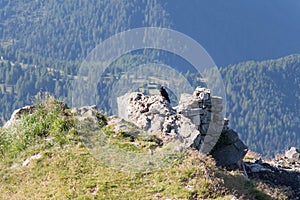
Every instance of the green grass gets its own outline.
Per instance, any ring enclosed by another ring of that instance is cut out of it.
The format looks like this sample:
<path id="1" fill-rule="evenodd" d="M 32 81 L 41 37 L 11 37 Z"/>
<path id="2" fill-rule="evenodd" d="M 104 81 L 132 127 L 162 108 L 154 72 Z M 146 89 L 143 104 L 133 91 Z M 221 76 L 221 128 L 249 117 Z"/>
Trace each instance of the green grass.
<path id="1" fill-rule="evenodd" d="M 0 150 L 1 154 L 0 157 L 3 159 L 9 158 L 10 159 L 18 157 L 19 153 L 24 153 L 33 149 L 37 151 L 40 149 L 50 148 L 55 145 L 63 145 L 71 142 L 71 140 L 79 140 L 79 137 L 76 138 L 76 132 L 74 129 L 74 121 L 66 111 L 64 108 L 62 103 L 52 98 L 50 98 L 46 103 L 42 103 L 38 105 L 34 113 L 29 115 L 23 115 L 19 121 L 13 126 L 8 129 L 2 129 L 0 137 Z M 49 142 L 46 141 L 47 137 L 51 141 Z"/>
<path id="2" fill-rule="evenodd" d="M 249 199 L 266 199 L 270 197 L 259 187 L 239 174 L 232 174 L 226 171 L 216 168 L 213 159 L 200 154 L 196 151 L 190 150 L 175 158 L 171 156 L 166 165 L 159 169 L 145 173 L 146 172 L 131 173 L 119 171 L 107 166 L 95 158 L 87 148 L 82 139 L 82 135 L 76 128 L 76 120 L 70 115 L 70 111 L 64 108 L 62 103 L 54 99 L 50 99 L 37 106 L 34 114 L 23 116 L 19 122 L 8 129 L 0 129 L 0 147 L 1 151 L 0 174 L 0 199 L 164 199 L 168 198 L 175 199 L 231 199 L 232 195 Z M 162 148 L 160 140 L 154 136 L 139 136 L 124 132 L 114 132 L 112 125 L 106 125 L 106 118 L 99 114 L 100 123 L 103 127 L 100 131 L 95 128 L 97 134 L 104 134 L 115 146 L 129 152 L 144 152 L 149 148 L 158 149 Z M 42 155 L 41 159 L 31 160 L 28 166 L 21 166 L 24 160 L 38 153 Z M 132 144 L 132 138 L 136 141 L 142 144 L 138 146 Z M 93 135 L 95 133 L 84 133 Z"/>
<path id="3" fill-rule="evenodd" d="M 141 153 L 145 153 L 146 152 L 150 149 L 154 150 L 162 146 L 162 142 L 157 136 L 153 135 L 141 135 L 137 133 L 135 134 L 130 133 L 122 131 L 115 132 L 113 131 L 114 127 L 114 125 L 107 125 L 102 128 L 101 131 L 103 133 L 109 138 L 110 143 L 121 149 L 131 152 Z"/>

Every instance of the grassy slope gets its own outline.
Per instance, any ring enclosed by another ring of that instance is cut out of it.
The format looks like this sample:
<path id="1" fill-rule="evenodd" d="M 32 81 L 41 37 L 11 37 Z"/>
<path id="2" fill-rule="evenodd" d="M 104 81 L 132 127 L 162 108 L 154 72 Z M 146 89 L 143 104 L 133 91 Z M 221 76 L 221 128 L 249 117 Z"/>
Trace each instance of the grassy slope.
<path id="1" fill-rule="evenodd" d="M 15 125 L 7 129 L 0 129 L 0 148 L 1 152 L 0 173 L 0 199 L 164 199 L 168 198 L 177 199 L 231 199 L 232 195 L 249 199 L 267 199 L 272 197 L 268 193 L 274 198 L 279 197 L 284 198 L 284 194 L 280 189 L 268 187 L 264 184 L 247 180 L 238 172 L 229 172 L 216 168 L 212 158 L 201 155 L 195 151 L 189 150 L 179 159 L 175 160 L 167 167 L 148 173 L 128 173 L 115 170 L 106 166 L 94 158 L 85 147 L 74 128 L 74 120 L 67 110 L 56 100 L 51 99 L 39 106 L 33 114 L 25 116 Z M 33 160 L 26 166 L 21 166 L 25 159 L 38 153 L 43 156 L 39 159 Z"/>

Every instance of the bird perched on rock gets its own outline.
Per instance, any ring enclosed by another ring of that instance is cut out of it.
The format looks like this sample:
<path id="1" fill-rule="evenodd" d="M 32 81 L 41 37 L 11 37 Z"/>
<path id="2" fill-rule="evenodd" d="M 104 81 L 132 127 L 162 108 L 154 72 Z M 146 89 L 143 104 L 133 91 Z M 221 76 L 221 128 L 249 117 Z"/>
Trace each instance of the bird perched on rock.
<path id="1" fill-rule="evenodd" d="M 164 88 L 165 87 L 161 86 L 160 89 L 161 96 L 163 96 L 165 100 L 167 100 L 170 104 L 170 101 L 169 96 L 167 92 Z"/>

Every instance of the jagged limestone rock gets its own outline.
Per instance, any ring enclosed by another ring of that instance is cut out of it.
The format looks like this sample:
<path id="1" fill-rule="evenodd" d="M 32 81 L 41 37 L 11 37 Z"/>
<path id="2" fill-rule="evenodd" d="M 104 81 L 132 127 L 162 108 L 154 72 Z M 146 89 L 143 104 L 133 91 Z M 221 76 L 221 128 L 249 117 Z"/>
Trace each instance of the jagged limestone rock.
<path id="1" fill-rule="evenodd" d="M 199 104 L 198 100 L 194 98 L 191 94 L 188 94 L 184 93 L 186 94 L 181 94 L 181 96 L 179 102 L 179 103 L 176 110 L 180 113 L 181 112 L 185 110 L 189 110 L 195 108 L 199 108 Z"/>
<path id="2" fill-rule="evenodd" d="M 248 150 L 248 147 L 239 139 L 238 135 L 234 130 L 230 129 L 223 129 L 223 130 L 219 139 L 217 143 L 214 147 L 212 151 L 210 152 L 213 157 L 215 158 L 216 162 L 217 165 L 225 167 L 228 169 L 232 170 L 233 169 L 240 168 L 241 163 Z"/>
<path id="3" fill-rule="evenodd" d="M 186 142 L 185 146 L 188 145 L 195 147 L 203 153 L 208 154 L 217 142 L 223 127 L 222 104 L 222 98 L 218 97 L 210 97 L 210 90 L 198 87 L 195 91 L 193 95 L 186 94 L 182 94 L 179 105 L 177 106 L 176 110 L 172 109 L 168 103 L 164 101 L 161 96 L 146 96 L 140 93 L 130 93 L 118 98 L 118 107 L 119 117 L 131 121 L 144 130 L 148 132 L 157 132 L 161 131 L 166 134 L 168 134 L 172 131 L 177 134 L 177 138 L 181 138 L 181 140 Z M 212 105 L 212 101 L 215 106 L 215 109 Z M 174 119 L 170 120 L 171 115 Z"/>
<path id="4" fill-rule="evenodd" d="M 163 97 L 158 95 L 152 96 L 146 96 L 141 93 L 134 92 L 136 93 L 128 93 L 123 96 L 117 98 L 118 105 L 118 109 L 119 117 L 132 122 L 145 131 L 152 133 L 161 133 L 160 137 L 166 140 L 169 138 L 177 139 L 181 141 L 183 147 L 187 148 L 191 146 L 200 133 L 199 132 L 194 124 L 187 118 L 184 115 L 176 113 L 176 110 L 173 109 L 168 102 L 164 101 Z"/>
<path id="5" fill-rule="evenodd" d="M 97 106 L 95 105 L 91 105 L 93 106 L 84 106 L 77 108 L 73 108 L 71 109 L 71 113 L 76 116 L 79 121 L 83 121 L 89 119 L 90 119 L 96 123 L 98 122 L 97 113 Z"/>
<path id="6" fill-rule="evenodd" d="M 289 161 L 290 162 L 299 162 L 300 164 L 300 152 L 296 147 L 292 147 L 287 151 L 285 152 L 285 156 Z"/>
<path id="7" fill-rule="evenodd" d="M 196 148 L 201 152 L 207 154 L 209 153 L 217 142 L 223 128 L 224 122 L 222 111 L 223 108 L 222 103 L 223 101 L 221 97 L 215 96 L 211 96 L 211 92 L 208 88 L 197 87 L 193 94 L 194 95 L 184 94 L 181 96 L 179 104 L 177 108 L 177 112 L 181 113 L 186 117 L 190 119 L 196 126 L 201 135 L 201 137 L 196 140 L 192 146 Z"/>
<path id="8" fill-rule="evenodd" d="M 152 133 L 158 132 L 162 133 L 161 137 L 165 140 L 172 138 L 180 140 L 184 148 L 192 147 L 197 149 L 202 153 L 207 154 L 211 153 L 216 160 L 218 165 L 232 167 L 238 166 L 241 162 L 247 151 L 247 147 L 238 137 L 237 133 L 228 128 L 228 119 L 224 118 L 222 112 L 223 108 L 222 104 L 224 100 L 220 97 L 210 95 L 210 90 L 205 88 L 197 87 L 193 95 L 189 94 L 182 94 L 178 106 L 173 109 L 161 96 L 147 96 L 140 93 L 128 93 L 118 98 L 118 107 L 119 117 L 132 122 L 145 131 Z M 223 135 L 220 141 L 221 132 Z"/>

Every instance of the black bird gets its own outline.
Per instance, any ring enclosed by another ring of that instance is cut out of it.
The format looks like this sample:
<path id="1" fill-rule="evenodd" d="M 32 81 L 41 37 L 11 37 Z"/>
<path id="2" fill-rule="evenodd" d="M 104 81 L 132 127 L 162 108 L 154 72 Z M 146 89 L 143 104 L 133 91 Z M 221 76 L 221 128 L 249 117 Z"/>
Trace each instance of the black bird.
<path id="1" fill-rule="evenodd" d="M 161 96 L 163 96 L 165 100 L 167 100 L 170 104 L 170 101 L 169 96 L 167 92 L 164 88 L 165 87 L 161 86 L 160 89 Z"/>

